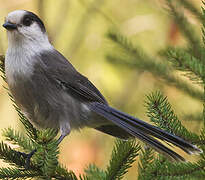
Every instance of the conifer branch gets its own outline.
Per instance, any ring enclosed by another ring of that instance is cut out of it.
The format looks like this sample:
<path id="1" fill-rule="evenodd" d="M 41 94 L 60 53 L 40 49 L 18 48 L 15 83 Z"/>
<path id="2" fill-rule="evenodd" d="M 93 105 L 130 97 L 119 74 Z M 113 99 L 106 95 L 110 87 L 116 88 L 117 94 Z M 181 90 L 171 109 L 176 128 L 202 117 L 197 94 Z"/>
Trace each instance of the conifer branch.
<path id="1" fill-rule="evenodd" d="M 204 126 L 202 132 L 201 131 L 201 136 L 202 138 L 204 133 L 205 135 L 205 77 L 203 80 L 203 88 L 204 92 L 203 101 L 203 122 Z M 202 22 L 203 26 L 202 31 L 203 47 L 205 47 L 205 23 L 203 20 Z M 204 17 L 205 19 L 205 10 L 204 5 L 205 7 L 205 1 L 202 1 L 202 2 L 204 6 L 202 6 L 203 19 Z M 205 137 L 204 138 L 205 140 Z M 205 151 L 205 148 L 204 149 Z"/>
<path id="2" fill-rule="evenodd" d="M 118 180 L 122 179 L 123 176 L 128 170 L 131 166 L 139 152 L 140 148 L 139 144 L 135 144 L 137 143 L 133 140 L 125 141 L 120 140 L 116 140 L 115 145 L 115 146 L 113 149 L 110 162 L 106 169 L 106 180 L 111 180 L 118 179 Z"/>
<path id="3" fill-rule="evenodd" d="M 27 135 L 31 137 L 31 139 L 35 140 L 37 139 L 37 135 L 38 131 L 30 122 L 21 111 L 19 107 L 17 106 L 15 101 L 11 93 L 10 93 L 8 88 L 4 87 L 7 91 L 11 101 L 12 101 L 13 105 L 13 106 L 17 112 L 19 117 L 19 119 L 25 128 L 27 132 Z M 5 57 L 1 55 L 0 56 L 0 70 L 2 79 L 6 82 L 5 69 L 5 63 L 4 65 Z"/>
<path id="4" fill-rule="evenodd" d="M 156 156 L 152 162 L 151 160 L 150 166 L 148 165 L 144 166 L 147 168 L 143 170 L 142 170 L 139 176 L 139 180 L 150 179 L 154 179 L 154 178 L 158 179 L 157 176 L 158 173 L 161 168 L 162 170 L 162 166 L 164 169 L 164 165 L 166 161 L 166 159 L 159 155 L 157 159 Z"/>
<path id="5" fill-rule="evenodd" d="M 38 150 L 34 156 L 33 159 L 30 164 L 28 171 L 29 173 L 30 171 L 33 176 L 36 174 L 37 177 L 46 178 L 67 179 L 73 180 L 77 180 L 77 177 L 71 171 L 69 172 L 63 168 L 58 164 L 57 158 L 58 152 L 57 150 L 52 147 L 54 146 L 58 147 L 52 143 L 56 143 L 56 141 L 51 141 L 49 132 L 54 134 L 50 129 L 50 132 L 46 131 L 42 132 L 42 138 L 39 143 L 41 143 L 43 147 L 37 147 Z M 12 149 L 7 145 L 2 142 L 0 145 L 0 159 L 4 159 L 5 162 L 10 163 L 10 164 L 22 169 L 22 171 L 25 171 L 25 159 L 21 156 L 19 152 Z M 6 172 L 1 175 L 5 175 L 4 178 L 12 178 L 10 177 L 13 171 L 9 174 L 10 169 L 9 168 L 7 172 L 4 168 L 4 172 Z M 19 173 L 14 176 L 19 178 L 23 176 Z M 50 143 L 46 142 L 50 140 Z M 25 177 L 27 177 L 26 175 L 25 173 Z"/>
<path id="6" fill-rule="evenodd" d="M 56 168 L 56 171 L 55 178 L 61 180 L 78 180 L 77 176 L 75 175 L 73 171 L 69 171 L 65 168 L 60 165 L 59 164 Z"/>
<path id="7" fill-rule="evenodd" d="M 5 66 L 4 62 L 5 64 L 4 60 L 5 62 L 5 57 L 2 55 L 0 55 L 0 69 L 1 75 L 0 75 L 3 80 L 6 81 L 5 72 L 4 74 L 5 70 L 4 68 Z"/>
<path id="8" fill-rule="evenodd" d="M 177 9 L 172 0 L 166 0 L 167 4 L 170 9 L 170 13 L 172 16 L 174 20 L 179 27 L 180 30 L 189 43 L 189 45 L 191 48 L 193 55 L 198 58 L 201 58 L 201 45 L 199 36 L 195 33 L 195 29 L 193 27 L 188 21 L 186 17 L 183 13 L 183 12 L 182 8 L 178 7 L 178 9 Z"/>
<path id="9" fill-rule="evenodd" d="M 179 0 L 181 1 L 175 0 L 176 2 L 181 4 L 185 9 L 189 11 L 194 15 L 202 22 L 204 21 L 204 17 L 202 13 L 198 10 L 190 0 Z"/>
<path id="10" fill-rule="evenodd" d="M 102 170 L 95 165 L 93 164 L 89 165 L 85 170 L 86 176 L 83 177 L 84 180 L 93 180 L 95 179 L 106 180 L 106 175 L 105 171 Z"/>
<path id="11" fill-rule="evenodd" d="M 152 58 L 149 56 L 144 52 L 135 47 L 134 46 L 126 37 L 118 33 L 112 32 L 110 32 L 106 35 L 121 49 L 117 50 L 118 54 L 121 53 L 120 55 L 107 55 L 107 59 L 112 63 L 118 65 L 126 66 L 126 67 L 134 69 L 138 69 L 142 71 L 147 71 L 151 73 L 155 76 L 164 80 L 165 80 L 168 85 L 173 86 L 189 95 L 189 96 L 197 99 L 198 100 L 202 101 L 203 97 L 203 93 L 199 90 L 190 86 L 188 83 L 178 78 L 173 75 L 173 68 L 167 63 L 161 62 L 156 59 Z"/>
<path id="12" fill-rule="evenodd" d="M 199 179 L 197 178 L 203 179 L 205 176 L 204 171 L 205 167 L 204 160 L 200 161 L 196 163 L 192 163 L 188 162 L 184 163 L 172 163 L 168 161 L 164 158 L 160 156 L 159 158 L 155 158 L 155 159 L 151 164 L 150 166 L 147 166 L 146 171 L 145 170 L 144 174 L 140 174 L 139 179 L 181 179 L 194 178 Z"/>
<path id="13" fill-rule="evenodd" d="M 205 80 L 203 81 L 204 85 L 203 83 L 204 88 L 204 92 L 203 103 L 203 121 L 204 127 L 202 133 L 204 131 L 205 134 Z"/>
<path id="14" fill-rule="evenodd" d="M 204 141 L 205 139 L 205 127 L 203 127 L 202 131 L 201 129 L 200 137 L 200 141 Z M 203 151 L 204 152 L 205 152 L 205 144 L 204 142 L 201 146 L 201 148 Z M 205 153 L 202 153 L 204 154 L 201 154 L 202 159 L 205 160 Z"/>
<path id="15" fill-rule="evenodd" d="M 200 161 L 197 163 L 189 163 L 191 162 L 183 163 L 171 163 L 167 161 L 164 161 L 164 162 L 159 169 L 158 163 L 160 162 L 155 162 L 157 163 L 155 167 L 157 169 L 157 173 L 153 173 L 153 177 L 155 177 L 158 179 L 163 179 L 170 178 L 174 179 L 183 178 L 201 178 L 199 179 L 205 178 L 204 169 L 205 171 L 205 161 Z"/>
<path id="16" fill-rule="evenodd" d="M 28 139 L 29 138 L 25 136 L 21 133 L 12 129 L 13 128 L 6 128 L 8 129 L 4 129 L 2 135 L 7 138 L 5 139 L 9 141 L 13 144 L 17 144 L 18 145 L 25 150 L 27 150 L 29 152 L 33 150 L 34 148 L 33 142 Z"/>
<path id="17" fill-rule="evenodd" d="M 38 172 L 31 171 L 27 170 L 20 169 L 7 167 L 8 168 L 0 168 L 0 179 L 7 179 L 9 180 L 22 178 L 20 179 L 30 179 L 35 177 L 39 177 L 39 176 Z"/>
<path id="18" fill-rule="evenodd" d="M 149 96 L 148 94 L 146 103 L 147 111 L 147 115 L 150 119 L 153 122 L 159 127 L 169 132 L 185 139 L 194 143 L 197 143 L 199 140 L 199 136 L 194 133 L 189 132 L 181 123 L 178 119 L 171 107 L 166 97 L 165 97 L 159 92 L 155 92 L 157 93 L 151 93 Z"/>
<path id="19" fill-rule="evenodd" d="M 55 173 L 56 168 L 58 164 L 58 155 L 59 153 L 57 144 L 57 140 L 54 139 L 57 134 L 57 131 L 50 129 L 45 129 L 47 130 L 39 131 L 39 132 L 36 146 L 38 151 L 35 153 L 34 158 L 34 162 L 40 166 L 43 174 L 47 177 Z"/>
<path id="20" fill-rule="evenodd" d="M 13 106 L 17 112 L 19 117 L 20 122 L 22 123 L 25 128 L 27 132 L 27 134 L 31 139 L 32 140 L 37 140 L 37 135 L 38 131 L 30 122 L 21 111 L 19 107 L 16 105 L 15 101 L 10 93 L 8 92 L 10 98 L 13 103 Z"/>
<path id="21" fill-rule="evenodd" d="M 187 71 L 191 73 L 187 74 L 187 76 L 191 79 L 189 80 L 195 81 L 198 83 L 202 83 L 203 79 L 205 79 L 205 74 L 204 76 L 205 69 L 205 65 L 198 59 L 184 50 L 180 49 L 172 48 L 170 48 L 165 51 L 165 53 L 166 57 L 172 62 L 175 68 L 182 71 Z M 196 76 L 193 76 L 194 75 Z"/>
<path id="22" fill-rule="evenodd" d="M 142 179 L 144 179 L 144 176 L 145 178 L 148 173 L 149 175 L 149 172 L 147 172 L 147 169 L 151 166 L 155 159 L 154 155 L 154 151 L 150 148 L 149 147 L 145 147 L 145 149 L 141 149 L 140 160 L 138 164 L 139 164 L 138 173 L 139 171 L 139 177 L 137 178 Z"/>
<path id="23" fill-rule="evenodd" d="M 14 150 L 9 146 L 6 144 L 2 142 L 0 144 L 0 159 L 2 159 L 7 163 L 8 163 L 17 167 L 23 168 L 25 164 L 25 159 L 21 156 L 20 156 L 19 152 Z M 32 163 L 31 162 L 30 166 L 32 169 L 36 169 Z"/>

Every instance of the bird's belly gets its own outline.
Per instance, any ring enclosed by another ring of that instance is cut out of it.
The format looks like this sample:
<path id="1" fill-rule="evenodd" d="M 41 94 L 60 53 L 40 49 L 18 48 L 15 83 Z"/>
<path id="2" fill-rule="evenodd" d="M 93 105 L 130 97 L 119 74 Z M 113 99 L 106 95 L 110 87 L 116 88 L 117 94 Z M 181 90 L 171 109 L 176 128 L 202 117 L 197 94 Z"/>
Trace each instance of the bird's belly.
<path id="1" fill-rule="evenodd" d="M 14 77 L 15 83 L 10 84 L 8 80 L 9 87 L 14 98 L 17 104 L 31 122 L 33 124 L 38 127 L 45 128 L 52 128 L 59 129 L 61 123 L 68 123 L 71 129 L 77 129 L 85 127 L 83 126 L 88 126 L 89 122 L 89 114 L 90 112 L 87 106 L 72 97 L 67 93 L 63 91 L 59 91 L 56 93 L 52 93 L 52 91 L 57 91 L 57 89 L 53 89 L 46 83 L 41 83 L 41 88 L 37 88 L 35 82 L 31 79 L 27 79 L 18 75 Z"/>
<path id="2" fill-rule="evenodd" d="M 10 90 L 13 97 L 16 103 L 28 119 L 34 126 L 44 128 L 57 128 L 59 127 L 58 122 L 58 118 L 56 114 L 52 113 L 52 109 L 50 105 L 46 100 L 44 96 L 38 96 L 34 89 L 32 87 L 29 82 L 26 82 L 22 80 L 21 81 L 17 80 L 16 83 L 12 83 L 12 85 L 9 85 Z"/>

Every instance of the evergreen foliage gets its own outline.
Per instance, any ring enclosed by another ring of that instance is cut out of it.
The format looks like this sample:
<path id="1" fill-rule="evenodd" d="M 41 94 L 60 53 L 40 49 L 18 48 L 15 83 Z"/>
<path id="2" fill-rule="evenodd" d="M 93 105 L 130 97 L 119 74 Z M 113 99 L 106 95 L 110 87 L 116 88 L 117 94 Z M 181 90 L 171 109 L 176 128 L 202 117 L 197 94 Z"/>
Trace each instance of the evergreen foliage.
<path id="1" fill-rule="evenodd" d="M 120 140 L 117 140 L 113 149 L 112 156 L 111 154 L 111 159 L 106 171 L 106 180 L 121 179 L 122 179 L 123 176 L 128 170 L 131 166 L 131 165 L 135 160 L 135 159 L 138 154 L 139 149 L 140 151 L 140 146 L 137 144 L 136 144 L 134 140 L 132 140 L 124 142 Z"/>
<path id="2" fill-rule="evenodd" d="M 166 0 L 167 5 L 170 16 L 177 25 L 187 42 L 185 47 L 167 47 L 159 52 L 160 57 L 153 57 L 136 45 L 129 39 L 117 31 L 109 31 L 107 36 L 115 45 L 117 55 L 111 52 L 107 56 L 108 61 L 113 64 L 123 66 L 123 68 L 129 68 L 138 72 L 147 71 L 151 73 L 157 79 L 165 81 L 166 85 L 173 86 L 195 99 L 204 104 L 205 100 L 202 86 L 204 86 L 204 54 L 205 50 L 204 47 L 205 25 L 204 21 L 205 17 L 205 11 L 202 6 L 202 13 L 188 0 L 179 1 L 175 0 L 174 1 Z M 164 157 L 155 155 L 154 151 L 147 147 L 141 151 L 139 166 L 139 174 L 138 179 L 205 179 L 204 171 L 205 169 L 204 162 L 205 164 L 204 153 L 202 153 L 199 160 L 194 163 L 172 163 L 166 160 Z M 145 105 L 147 109 L 147 115 L 154 124 L 163 129 L 177 135 L 198 146 L 204 151 L 204 136 L 205 138 L 204 127 L 199 135 L 189 131 L 181 122 L 175 113 L 167 99 L 161 92 L 155 92 L 148 95 Z M 198 21 L 203 25 L 202 32 L 202 39 L 196 32 L 195 28 L 189 22 L 185 14 L 183 14 L 184 10 L 185 9 L 196 16 Z M 176 76 L 176 70 L 182 72 L 195 83 L 200 84 L 197 88 L 178 76 Z M 198 122 L 205 120 L 205 114 L 203 109 L 203 116 L 201 112 L 198 114 L 191 114 L 187 113 L 186 117 L 196 117 Z"/>
<path id="3" fill-rule="evenodd" d="M 183 138 L 187 140 L 191 140 L 193 142 L 198 140 L 199 138 L 197 134 L 190 132 L 186 129 L 178 119 L 171 107 L 166 97 L 165 97 L 159 92 L 155 92 L 157 93 L 153 93 L 147 96 L 147 100 L 148 99 L 146 103 L 147 111 L 147 115 L 153 123 L 154 123 L 159 127 L 171 133 Z"/>
<path id="4" fill-rule="evenodd" d="M 104 170 L 102 170 L 95 165 L 93 164 L 92 164 L 86 169 L 85 170 L 86 176 L 84 176 L 84 180 L 100 179 L 106 179 L 106 174 Z"/>
<path id="5" fill-rule="evenodd" d="M 156 57 L 151 57 L 141 49 L 139 47 L 135 47 L 132 42 L 128 40 L 129 39 L 118 32 L 109 31 L 107 35 L 116 45 L 116 49 L 115 51 L 119 53 L 117 55 L 111 54 L 107 55 L 107 59 L 114 64 L 119 66 L 120 65 L 124 67 L 127 67 L 141 72 L 143 71 L 147 71 L 153 74 L 153 76 L 157 77 L 158 79 L 162 79 L 169 85 L 175 87 L 188 95 L 193 98 L 195 98 L 198 100 L 203 101 L 203 92 L 191 86 L 190 85 L 190 84 L 183 80 L 178 78 L 173 72 L 174 70 L 172 66 L 165 60 L 162 60 Z"/>
<path id="6" fill-rule="evenodd" d="M 102 170 L 95 166 L 96 165 L 91 165 L 85 170 L 86 174 L 86 176 L 84 176 L 84 179 L 89 180 L 99 179 L 104 180 L 112 180 L 116 179 L 118 180 L 122 179 L 125 174 L 126 174 L 128 170 L 132 165 L 132 164 L 135 160 L 135 159 L 138 155 L 140 148 L 139 144 L 135 144 L 137 143 L 133 140 L 125 141 L 120 140 L 116 140 L 115 142 L 115 146 L 113 149 L 111 157 L 109 164 L 106 168 L 106 170 Z"/>
<path id="7" fill-rule="evenodd" d="M 58 162 L 58 157 L 59 151 L 56 139 L 57 131 L 50 129 L 42 130 L 38 130 L 31 124 L 18 107 L 9 92 L 8 93 L 21 122 L 25 126 L 26 134 L 23 134 L 11 128 L 4 129 L 2 134 L 7 141 L 18 146 L 18 148 L 13 148 L 4 142 L 0 142 L 0 158 L 10 165 L 5 168 L 0 168 L 0 179 L 56 179 L 75 180 L 79 179 L 84 180 L 117 180 L 122 179 L 132 165 L 138 155 L 140 154 L 139 158 L 138 179 L 142 180 L 161 179 L 205 179 L 205 78 L 205 52 L 205 10 L 202 6 L 202 14 L 189 0 L 164 0 L 167 4 L 171 17 L 178 26 L 187 41 L 186 47 L 167 47 L 159 52 L 160 57 L 153 57 L 136 45 L 129 39 L 117 31 L 108 31 L 107 36 L 115 45 L 117 54 L 113 52 L 107 55 L 108 61 L 116 65 L 123 65 L 124 68 L 130 68 L 135 71 L 141 72 L 146 71 L 150 72 L 153 76 L 169 85 L 174 87 L 188 95 L 203 104 L 204 109 L 203 113 L 195 114 L 186 113 L 185 117 L 196 117 L 197 121 L 192 122 L 197 123 L 203 122 L 204 126 L 199 134 L 191 132 L 184 126 L 172 108 L 167 98 L 161 92 L 155 92 L 148 95 L 145 104 L 147 111 L 147 115 L 154 124 L 159 127 L 183 138 L 200 147 L 203 151 L 195 162 L 175 163 L 170 161 L 147 146 L 143 147 L 138 144 L 133 140 L 124 141 L 120 140 L 116 140 L 109 162 L 106 169 L 102 169 L 93 164 L 88 166 L 83 174 L 78 177 L 71 171 L 69 171 Z M 182 9 L 185 9 L 195 16 L 198 21 L 203 25 L 202 30 L 202 38 L 195 32 L 195 28 L 189 23 L 188 19 L 183 13 Z M 182 72 L 195 83 L 198 83 L 199 88 L 196 88 L 175 74 L 176 70 Z M 19 151 L 28 153 L 36 149 L 36 153 L 32 157 L 28 167 L 26 160 Z M 0 56 L 1 63 L 0 64 L 1 77 L 6 81 L 4 71 L 4 56 Z"/>

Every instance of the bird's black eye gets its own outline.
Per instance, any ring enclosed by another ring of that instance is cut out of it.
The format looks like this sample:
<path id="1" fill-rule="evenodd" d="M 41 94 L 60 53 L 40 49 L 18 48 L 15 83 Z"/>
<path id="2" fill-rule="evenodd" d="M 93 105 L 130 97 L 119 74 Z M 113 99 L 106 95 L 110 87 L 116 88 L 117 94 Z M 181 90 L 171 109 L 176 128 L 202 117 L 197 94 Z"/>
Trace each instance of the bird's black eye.
<path id="1" fill-rule="evenodd" d="M 27 17 L 23 19 L 23 25 L 28 26 L 30 26 L 32 23 L 32 19 L 28 17 Z"/>

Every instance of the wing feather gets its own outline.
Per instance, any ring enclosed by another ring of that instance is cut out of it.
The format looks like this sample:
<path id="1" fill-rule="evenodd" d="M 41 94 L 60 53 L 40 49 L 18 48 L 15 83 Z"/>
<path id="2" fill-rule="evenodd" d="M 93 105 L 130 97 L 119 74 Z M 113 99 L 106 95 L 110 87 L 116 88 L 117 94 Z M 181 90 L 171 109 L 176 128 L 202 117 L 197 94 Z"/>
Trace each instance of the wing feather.
<path id="1" fill-rule="evenodd" d="M 47 75 L 51 78 L 51 81 L 59 85 L 75 98 L 81 101 L 90 102 L 98 102 L 102 103 L 107 104 L 106 100 L 97 88 L 84 76 L 79 73 L 65 57 L 56 50 L 52 50 L 52 51 L 45 52 L 41 54 L 41 60 L 45 67 Z"/>

